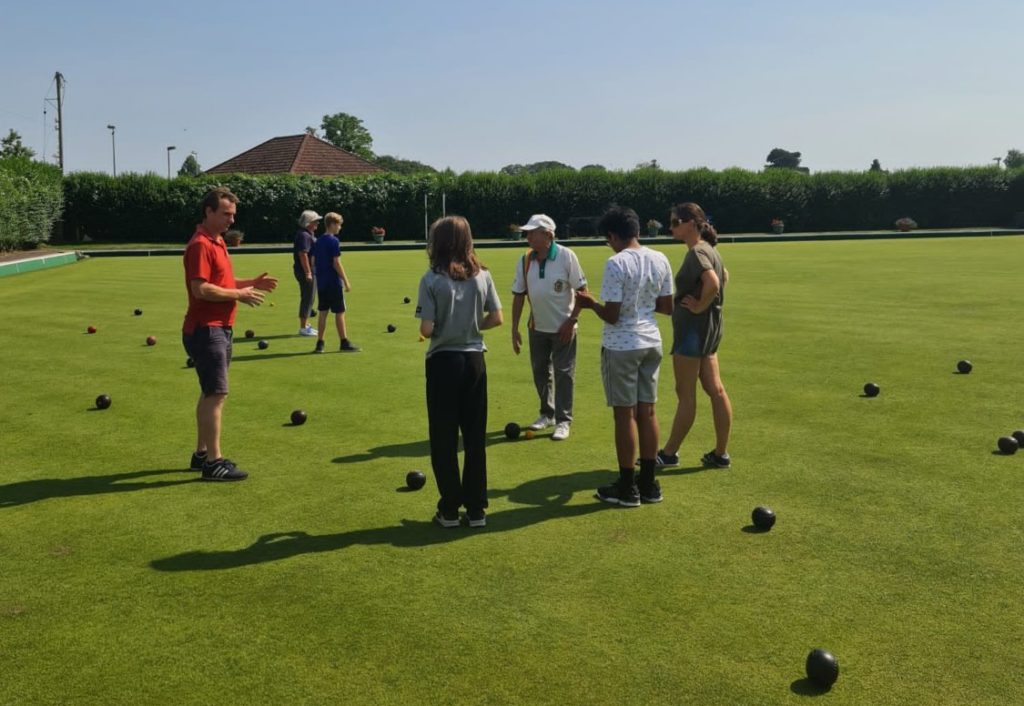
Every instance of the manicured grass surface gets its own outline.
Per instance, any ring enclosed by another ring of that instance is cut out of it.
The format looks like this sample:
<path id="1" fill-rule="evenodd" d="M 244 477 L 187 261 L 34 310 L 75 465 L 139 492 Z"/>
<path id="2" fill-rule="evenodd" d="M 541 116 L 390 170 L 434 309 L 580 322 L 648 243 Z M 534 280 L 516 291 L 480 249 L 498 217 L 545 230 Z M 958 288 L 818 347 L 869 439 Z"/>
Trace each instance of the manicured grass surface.
<path id="1" fill-rule="evenodd" d="M 702 471 L 695 462 L 714 442 L 705 398 L 679 467 L 662 474 L 665 503 L 629 511 L 600 505 L 591 494 L 615 469 L 611 413 L 604 406 L 598 370 L 599 324 L 589 313 L 581 323 L 575 424 L 568 442 L 501 440 L 506 421 L 530 422 L 537 413 L 527 357 L 511 354 L 508 325 L 489 333 L 490 523 L 483 531 L 443 530 L 428 523 L 437 497 L 432 478 L 419 493 L 400 490 L 409 468 L 429 469 L 421 345 L 409 303 L 426 263 L 421 252 L 352 253 L 344 260 L 355 285 L 348 324 L 363 354 L 311 356 L 312 340 L 295 337 L 297 296 L 288 255 L 236 256 L 239 277 L 269 270 L 282 278 L 272 306 L 241 311 L 224 432 L 225 451 L 253 476 L 241 484 L 203 484 L 187 470 L 197 386 L 179 341 L 185 287 L 178 258 L 102 259 L 0 280 L 3 404 L 0 408 L 0 678 L 4 703 L 551 703 L 775 704 L 807 701 L 802 662 L 811 647 L 826 647 L 839 657 L 842 675 L 822 704 L 1010 704 L 1024 698 L 1024 612 L 1019 605 L 1024 572 L 1024 455 L 994 456 L 995 438 L 1023 425 L 1020 309 L 1024 238 L 728 245 L 721 248 L 731 274 L 721 368 L 736 411 L 732 471 Z M 517 251 L 484 251 L 506 306 Z M 744 532 L 758 503 L 772 506 L 780 519 L 770 534 Z M 580 248 L 581 262 L 597 289 L 607 249 Z M 659 414 L 666 431 L 674 405 L 670 365 L 663 368 Z M 247 327 L 271 341 L 266 352 L 240 337 Z M 113 396 L 110 410 L 90 410 L 100 392 Z M 869 379 L 882 385 L 878 399 L 860 397 Z M 310 414 L 301 428 L 287 423 L 295 407 Z M 960 357 L 974 361 L 972 375 L 953 374 Z M 678 266 L 683 248 L 663 249 Z"/>

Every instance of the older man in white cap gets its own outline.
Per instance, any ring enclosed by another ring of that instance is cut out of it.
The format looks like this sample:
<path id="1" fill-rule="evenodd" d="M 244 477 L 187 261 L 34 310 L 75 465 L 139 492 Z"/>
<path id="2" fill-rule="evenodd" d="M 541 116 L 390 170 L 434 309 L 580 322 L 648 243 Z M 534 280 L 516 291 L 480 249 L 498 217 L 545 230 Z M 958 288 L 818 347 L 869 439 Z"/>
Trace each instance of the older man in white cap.
<path id="1" fill-rule="evenodd" d="M 299 229 L 294 237 L 293 246 L 293 271 L 300 290 L 299 320 L 300 324 L 298 335 L 314 337 L 318 336 L 318 331 L 308 323 L 308 318 L 315 314 L 313 307 L 316 288 L 312 257 L 312 250 L 316 239 L 315 235 L 318 225 L 322 219 L 318 213 L 312 210 L 304 210 L 298 220 Z"/>
<path id="2" fill-rule="evenodd" d="M 524 301 L 529 298 L 531 313 L 527 324 L 533 377 L 540 401 L 540 415 L 528 428 L 538 431 L 555 425 L 551 440 L 560 441 L 568 438 L 572 421 L 576 356 L 576 319 L 573 315 L 576 291 L 586 291 L 587 282 L 576 255 L 569 249 L 555 242 L 556 225 L 548 215 L 535 214 L 519 229 L 525 232 L 530 249 L 517 263 L 513 285 L 512 326 L 512 347 L 517 356 L 523 343 L 519 327 Z"/>

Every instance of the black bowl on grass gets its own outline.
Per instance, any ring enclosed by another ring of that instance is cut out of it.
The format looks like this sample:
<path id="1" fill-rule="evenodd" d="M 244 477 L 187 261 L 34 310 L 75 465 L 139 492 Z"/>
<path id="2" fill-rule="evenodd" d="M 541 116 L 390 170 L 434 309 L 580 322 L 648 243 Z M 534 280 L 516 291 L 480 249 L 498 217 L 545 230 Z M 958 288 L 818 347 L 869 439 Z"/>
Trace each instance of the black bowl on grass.
<path id="1" fill-rule="evenodd" d="M 416 490 L 423 488 L 426 482 L 426 476 L 421 470 L 412 470 L 407 473 L 406 478 L 406 484 L 409 489 Z"/>
<path id="2" fill-rule="evenodd" d="M 877 384 L 873 382 L 869 382 L 864 385 L 863 390 L 865 396 L 870 397 L 876 397 L 880 392 L 880 388 Z"/>
<path id="3" fill-rule="evenodd" d="M 773 527 L 776 521 L 776 516 L 773 510 L 764 506 L 759 506 L 754 508 L 751 514 L 752 523 L 758 530 L 767 531 Z"/>
<path id="4" fill-rule="evenodd" d="M 808 654 L 805 666 L 807 678 L 820 688 L 827 689 L 835 683 L 839 675 L 839 663 L 835 656 L 827 650 L 818 648 L 813 650 Z"/>
<path id="5" fill-rule="evenodd" d="M 1016 453 L 1020 446 L 1020 444 L 1017 439 L 1012 436 L 1005 436 L 998 439 L 997 444 L 999 451 L 1007 455 L 1012 455 Z"/>
<path id="6" fill-rule="evenodd" d="M 957 369 L 960 374 L 968 374 L 972 371 L 973 367 L 972 363 L 967 360 L 961 360 L 957 362 Z"/>
<path id="7" fill-rule="evenodd" d="M 510 422 L 505 426 L 504 431 L 506 438 L 510 440 L 515 440 L 519 438 L 521 433 L 521 429 L 519 425 L 514 422 Z"/>

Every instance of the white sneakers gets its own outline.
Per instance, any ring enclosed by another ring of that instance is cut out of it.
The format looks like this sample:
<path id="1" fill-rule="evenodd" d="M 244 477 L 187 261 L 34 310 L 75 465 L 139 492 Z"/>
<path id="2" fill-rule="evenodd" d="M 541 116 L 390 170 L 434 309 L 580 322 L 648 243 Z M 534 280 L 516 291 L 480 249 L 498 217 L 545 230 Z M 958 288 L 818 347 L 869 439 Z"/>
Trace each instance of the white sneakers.
<path id="1" fill-rule="evenodd" d="M 528 426 L 528 429 L 535 431 L 540 431 L 555 424 L 554 419 L 541 414 L 533 423 Z"/>
<path id="2" fill-rule="evenodd" d="M 556 441 L 566 440 L 570 434 L 570 422 L 560 422 L 556 424 L 555 429 L 551 436 L 551 440 Z"/>
<path id="3" fill-rule="evenodd" d="M 310 337 L 314 337 L 318 336 L 318 331 L 310 325 L 306 325 L 308 326 L 299 329 L 298 334 L 300 336 Z"/>

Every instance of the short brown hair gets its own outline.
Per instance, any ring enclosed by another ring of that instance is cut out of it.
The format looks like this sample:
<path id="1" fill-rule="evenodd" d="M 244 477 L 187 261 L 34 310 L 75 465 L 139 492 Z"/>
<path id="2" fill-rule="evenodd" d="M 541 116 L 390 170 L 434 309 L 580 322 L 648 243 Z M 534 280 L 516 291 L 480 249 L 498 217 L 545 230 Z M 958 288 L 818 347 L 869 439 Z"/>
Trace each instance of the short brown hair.
<path id="1" fill-rule="evenodd" d="M 221 200 L 225 199 L 234 204 L 239 204 L 239 199 L 226 187 L 215 187 L 206 193 L 201 203 L 201 217 L 205 219 L 206 215 L 206 210 L 209 209 L 215 212 L 219 209 Z"/>
<path id="2" fill-rule="evenodd" d="M 339 225 L 343 223 L 343 217 L 339 214 L 335 212 L 328 212 L 324 217 L 324 222 L 326 226 L 337 224 Z"/>

